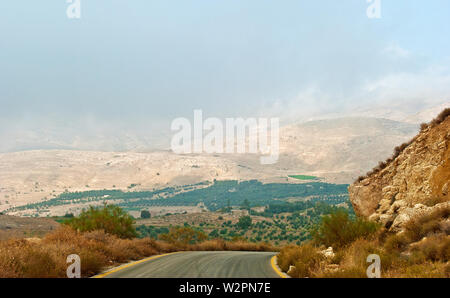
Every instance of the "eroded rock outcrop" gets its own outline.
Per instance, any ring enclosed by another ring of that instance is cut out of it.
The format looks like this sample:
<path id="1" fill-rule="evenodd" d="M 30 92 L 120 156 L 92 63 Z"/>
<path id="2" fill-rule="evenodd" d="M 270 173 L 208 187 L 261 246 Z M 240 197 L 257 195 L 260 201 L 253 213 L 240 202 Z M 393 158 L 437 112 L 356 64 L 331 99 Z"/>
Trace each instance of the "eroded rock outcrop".
<path id="1" fill-rule="evenodd" d="M 403 224 L 416 215 L 424 214 L 442 207 L 449 207 L 450 193 L 450 148 L 449 144 L 450 134 L 450 122 L 449 109 L 442 112 L 438 117 L 429 124 L 423 126 L 419 134 L 409 143 L 399 148 L 396 156 L 386 163 L 381 163 L 378 169 L 360 179 L 349 187 L 350 199 L 357 214 L 379 222 L 392 231 L 401 231 Z"/>

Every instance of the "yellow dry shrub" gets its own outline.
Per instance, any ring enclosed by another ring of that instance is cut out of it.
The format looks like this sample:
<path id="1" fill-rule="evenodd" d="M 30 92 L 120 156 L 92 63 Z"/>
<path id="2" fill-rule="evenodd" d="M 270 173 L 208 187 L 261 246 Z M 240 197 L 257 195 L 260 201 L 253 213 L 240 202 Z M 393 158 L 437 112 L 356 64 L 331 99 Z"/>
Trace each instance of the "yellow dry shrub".
<path id="1" fill-rule="evenodd" d="M 319 250 L 319 249 L 310 244 L 306 244 L 301 246 L 289 246 L 282 249 L 279 254 L 277 258 L 278 264 L 283 271 L 288 272 L 290 266 L 296 267 L 289 273 L 291 277 L 315 277 L 322 271 L 325 260 L 324 256 Z"/>

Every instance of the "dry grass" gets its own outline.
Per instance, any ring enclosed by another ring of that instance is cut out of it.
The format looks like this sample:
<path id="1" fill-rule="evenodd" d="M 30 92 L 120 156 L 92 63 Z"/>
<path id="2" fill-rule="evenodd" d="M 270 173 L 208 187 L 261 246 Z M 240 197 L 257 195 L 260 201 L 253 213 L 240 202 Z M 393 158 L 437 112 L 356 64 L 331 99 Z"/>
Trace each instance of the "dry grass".
<path id="1" fill-rule="evenodd" d="M 34 218 L 28 217 L 28 218 L 5 215 L 0 215 L 0 228 L 0 236 L 0 240 L 15 239 L 20 239 L 34 237 L 42 237 L 46 234 L 55 230 L 61 225 L 50 218 Z M 4 228 L 8 226 L 12 228 Z"/>
<path id="2" fill-rule="evenodd" d="M 403 271 L 397 273 L 397 276 L 386 276 L 389 277 L 415 278 L 450 278 L 450 268 L 449 264 L 440 263 L 426 262 L 427 263 L 418 264 L 407 267 L 405 267 Z"/>
<path id="3" fill-rule="evenodd" d="M 185 249 L 187 250 L 204 251 L 277 251 L 278 249 L 274 247 L 267 243 L 254 243 L 242 241 L 237 241 L 231 242 L 220 240 L 209 240 L 197 244 L 191 245 Z"/>
<path id="4" fill-rule="evenodd" d="M 410 249 L 412 253 L 411 259 L 413 263 L 422 263 L 428 261 L 436 262 L 439 261 L 446 262 L 450 261 L 450 236 L 444 234 L 440 234 L 431 236 L 421 241 L 415 245 Z"/>
<path id="5" fill-rule="evenodd" d="M 218 240 L 205 241 L 197 244 L 180 246 L 175 244 L 149 239 L 121 239 L 115 236 L 99 231 L 80 233 L 68 227 L 62 227 L 56 231 L 47 235 L 39 241 L 15 240 L 0 241 L 0 278 L 65 277 L 67 268 L 66 257 L 71 254 L 79 254 L 81 261 L 81 273 L 84 278 L 99 273 L 106 268 L 130 261 L 144 258 L 152 255 L 183 250 L 235 250 L 258 251 L 271 251 L 276 250 L 269 245 L 243 242 L 226 242 Z"/>
<path id="6" fill-rule="evenodd" d="M 130 260 L 135 260 L 147 256 L 166 251 L 172 251 L 176 248 L 168 247 L 162 247 L 153 241 L 145 239 L 125 240 L 106 234 L 102 231 L 98 231 L 87 233 L 79 233 L 67 227 L 62 227 L 56 231 L 47 235 L 40 241 L 31 242 L 26 240 L 8 240 L 0 243 L 0 277 L 65 277 L 67 268 L 66 259 L 69 254 L 78 254 L 81 259 L 81 264 L 82 276 L 90 276 L 99 272 L 106 266 L 121 263 Z"/>
<path id="7" fill-rule="evenodd" d="M 368 269 L 367 256 L 371 254 L 376 254 L 380 256 L 381 264 L 381 277 L 388 277 L 400 278 L 409 277 L 423 277 L 427 278 L 436 277 L 450 277 L 450 267 L 449 263 L 450 249 L 450 241 L 449 236 L 440 235 L 429 239 L 411 249 L 410 255 L 406 255 L 395 251 L 388 252 L 374 240 L 359 239 L 350 246 L 342 250 L 338 250 L 334 258 L 327 259 L 320 254 L 320 248 L 309 245 L 283 248 L 278 257 L 278 262 L 281 269 L 286 273 L 291 265 L 296 267 L 290 273 L 290 277 L 333 278 L 367 278 L 366 270 Z"/>
<path id="8" fill-rule="evenodd" d="M 425 205 L 429 207 L 435 206 L 435 205 L 449 201 L 449 198 L 436 196 L 432 196 L 423 202 L 421 202 Z"/>
<path id="9" fill-rule="evenodd" d="M 304 277 L 313 277 L 316 273 L 321 271 L 325 258 L 323 254 L 321 254 L 319 250 L 311 244 L 307 244 L 300 246 L 290 246 L 283 248 L 278 256 L 278 264 L 283 271 L 287 272 L 292 265 L 296 268 L 289 273 L 290 276 L 299 278 Z"/>
<path id="10" fill-rule="evenodd" d="M 423 215 L 412 219 L 405 224 L 403 233 L 397 234 L 389 235 L 384 242 L 384 247 L 387 252 L 399 252 L 404 251 L 409 248 L 417 254 L 417 246 L 425 252 L 427 248 L 423 243 L 427 243 L 430 245 L 437 242 L 442 243 L 448 243 L 448 240 L 444 241 L 447 234 L 447 237 L 450 232 L 448 222 L 450 211 L 450 207 L 441 207 L 428 214 Z M 435 260 L 429 253 L 427 260 Z"/>
<path id="11" fill-rule="evenodd" d="M 335 256 L 331 258 L 317 257 L 325 247 L 315 247 L 310 244 L 299 246 L 292 246 L 282 249 L 278 257 L 278 262 L 282 270 L 286 272 L 291 265 L 296 267 L 291 276 L 296 277 L 343 278 L 362 278 L 367 277 L 366 271 L 369 264 L 365 261 L 369 254 L 376 254 L 380 256 L 382 277 L 422 277 L 426 278 L 435 277 L 450 277 L 450 240 L 448 220 L 450 212 L 450 207 L 438 209 L 431 213 L 413 219 L 406 223 L 404 232 L 399 234 L 388 234 L 384 229 L 369 237 L 359 238 L 343 248 L 339 244 L 335 247 Z"/>
<path id="12" fill-rule="evenodd" d="M 423 238 L 435 234 L 448 232 L 444 223 L 445 221 L 449 219 L 450 213 L 450 207 L 441 207 L 428 214 L 418 217 L 414 218 L 405 224 L 404 229 L 405 230 L 404 235 L 410 243 L 421 240 Z"/>

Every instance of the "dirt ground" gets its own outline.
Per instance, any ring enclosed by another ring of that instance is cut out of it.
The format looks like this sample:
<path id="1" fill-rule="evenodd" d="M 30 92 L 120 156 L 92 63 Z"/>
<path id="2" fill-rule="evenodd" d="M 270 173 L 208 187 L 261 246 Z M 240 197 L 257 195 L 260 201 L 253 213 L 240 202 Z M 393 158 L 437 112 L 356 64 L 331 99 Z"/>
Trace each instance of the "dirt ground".
<path id="1" fill-rule="evenodd" d="M 41 237 L 47 233 L 52 231 L 56 229 L 60 224 L 51 219 L 45 218 L 27 218 L 5 215 L 0 215 L 0 240 L 4 240 L 12 238 L 30 238 Z"/>

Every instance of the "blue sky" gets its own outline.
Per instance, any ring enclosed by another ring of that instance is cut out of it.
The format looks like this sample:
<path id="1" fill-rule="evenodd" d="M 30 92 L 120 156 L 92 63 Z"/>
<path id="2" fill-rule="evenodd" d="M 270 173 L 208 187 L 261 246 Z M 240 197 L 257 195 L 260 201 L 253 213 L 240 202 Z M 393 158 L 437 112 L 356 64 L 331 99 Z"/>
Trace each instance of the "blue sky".
<path id="1" fill-rule="evenodd" d="M 0 2 L 0 17 L 0 139 L 4 130 L 60 127 L 64 125 L 82 126 L 91 120 L 106 128 L 153 129 L 159 125 L 165 127 L 175 117 L 192 115 L 193 108 L 204 109 L 204 114 L 217 117 L 270 115 L 293 120 L 334 112 L 345 112 L 356 106 L 381 106 L 395 102 L 410 102 L 418 107 L 449 99 L 450 89 L 450 0 L 381 0 L 382 19 L 370 19 L 366 16 L 367 0 L 270 1 L 266 0 L 127 0 L 81 0 L 82 17 L 78 20 L 68 19 L 65 12 L 68 5 L 64 0 L 33 1 L 17 0 Z"/>

